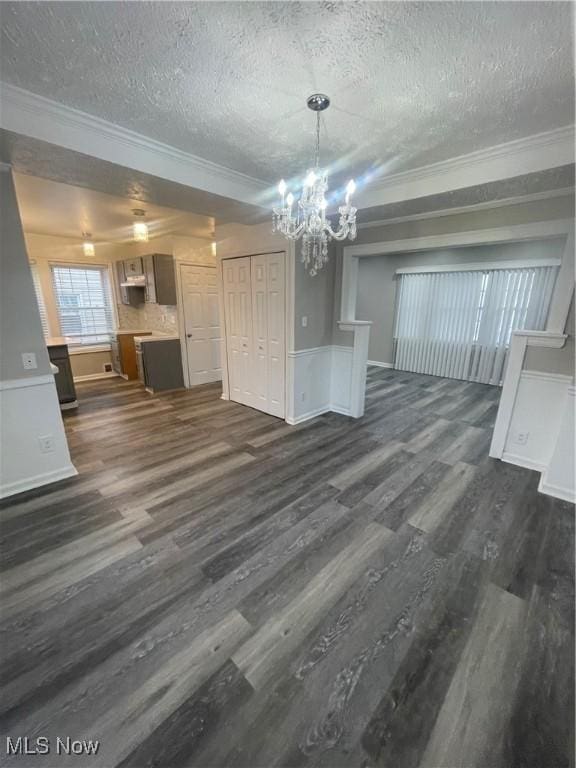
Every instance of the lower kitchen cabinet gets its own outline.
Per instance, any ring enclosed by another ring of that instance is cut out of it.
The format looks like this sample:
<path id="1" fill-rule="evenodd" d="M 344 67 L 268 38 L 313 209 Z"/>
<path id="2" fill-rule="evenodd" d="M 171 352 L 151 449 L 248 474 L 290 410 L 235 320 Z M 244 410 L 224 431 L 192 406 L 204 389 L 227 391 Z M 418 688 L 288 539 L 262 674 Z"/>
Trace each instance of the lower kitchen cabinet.
<path id="1" fill-rule="evenodd" d="M 49 359 L 59 369 L 55 376 L 55 381 L 59 402 L 64 407 L 76 407 L 76 394 L 69 354 L 68 346 L 66 344 L 48 345 Z"/>

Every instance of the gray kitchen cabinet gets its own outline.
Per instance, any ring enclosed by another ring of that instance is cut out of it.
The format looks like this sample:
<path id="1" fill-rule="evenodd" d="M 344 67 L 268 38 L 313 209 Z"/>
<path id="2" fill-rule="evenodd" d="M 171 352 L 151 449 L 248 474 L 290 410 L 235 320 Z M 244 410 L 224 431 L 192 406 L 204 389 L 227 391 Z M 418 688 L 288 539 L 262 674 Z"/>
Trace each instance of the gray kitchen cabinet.
<path id="1" fill-rule="evenodd" d="M 143 257 L 144 268 L 144 272 L 146 279 L 145 298 L 146 302 L 164 305 L 174 305 L 177 303 L 176 298 L 176 287 L 174 265 L 174 261 L 172 255 L 162 254 L 150 254 Z"/>
<path id="2" fill-rule="evenodd" d="M 144 274 L 143 261 L 142 257 L 137 257 L 132 259 L 124 260 L 124 267 L 126 278 L 142 276 Z"/>
<path id="3" fill-rule="evenodd" d="M 126 282 L 127 277 L 126 268 L 126 264 L 132 264 L 136 261 L 143 261 L 140 259 L 136 260 L 124 261 L 116 261 L 116 272 L 117 278 L 121 301 L 122 304 L 134 307 L 140 306 L 144 302 L 143 287 L 128 287 L 122 284 Z"/>
<path id="4" fill-rule="evenodd" d="M 141 346 L 141 355 L 138 362 L 142 367 L 141 376 L 143 377 L 146 388 L 154 392 L 164 390 L 184 388 L 180 339 L 167 339 L 166 340 L 142 341 Z"/>
<path id="5" fill-rule="evenodd" d="M 60 405 L 68 405 L 76 402 L 76 394 L 69 354 L 68 348 L 66 344 L 60 344 L 56 345 L 49 345 L 48 349 L 50 361 L 58 368 L 58 373 L 55 374 L 55 382 Z"/>

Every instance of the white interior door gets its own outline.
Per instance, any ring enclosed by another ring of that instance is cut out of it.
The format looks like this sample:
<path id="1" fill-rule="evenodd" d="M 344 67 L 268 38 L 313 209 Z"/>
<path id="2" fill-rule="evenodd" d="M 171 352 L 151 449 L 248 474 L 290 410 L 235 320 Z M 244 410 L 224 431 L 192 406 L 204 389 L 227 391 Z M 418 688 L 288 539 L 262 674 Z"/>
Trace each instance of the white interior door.
<path id="1" fill-rule="evenodd" d="M 254 383 L 255 407 L 281 418 L 285 417 L 285 296 L 284 273 L 284 254 L 272 254 L 252 256 L 252 305 L 253 317 Z"/>
<path id="2" fill-rule="evenodd" d="M 222 261 L 226 333 L 226 346 L 227 352 L 230 399 L 249 406 L 254 406 L 252 359 L 252 315 L 251 270 L 250 257 L 236 258 Z"/>
<path id="3" fill-rule="evenodd" d="M 182 290 L 188 372 L 190 386 L 220 380 L 222 376 L 220 359 L 222 340 L 219 319 L 217 281 L 216 269 L 212 267 L 181 265 L 180 269 Z"/>

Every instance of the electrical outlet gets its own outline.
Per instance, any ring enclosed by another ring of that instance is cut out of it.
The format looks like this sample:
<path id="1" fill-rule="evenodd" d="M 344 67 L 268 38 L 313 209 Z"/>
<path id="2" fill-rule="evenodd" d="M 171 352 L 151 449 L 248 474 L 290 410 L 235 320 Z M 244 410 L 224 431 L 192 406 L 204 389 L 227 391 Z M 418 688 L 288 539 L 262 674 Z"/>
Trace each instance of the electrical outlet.
<path id="1" fill-rule="evenodd" d="M 49 453 L 54 452 L 55 448 L 54 443 L 54 439 L 53 435 L 42 436 L 38 437 L 38 441 L 40 448 L 41 453 Z"/>
<path id="2" fill-rule="evenodd" d="M 518 431 L 516 434 L 514 442 L 518 445 L 526 445 L 528 441 L 529 436 L 530 432 L 526 432 Z"/>
<path id="3" fill-rule="evenodd" d="M 304 402 L 306 401 L 306 394 L 307 393 L 303 392 L 301 394 L 301 401 Z"/>
<path id="4" fill-rule="evenodd" d="M 28 370 L 37 369 L 37 364 L 36 357 L 35 353 L 22 353 L 22 361 L 24 369 Z"/>
<path id="5" fill-rule="evenodd" d="M 301 319 L 301 324 L 303 328 L 307 327 L 308 323 L 308 317 L 306 316 L 302 316 Z"/>
<path id="6" fill-rule="evenodd" d="M 105 363 L 104 366 L 104 372 L 112 372 L 112 365 L 109 363 Z"/>

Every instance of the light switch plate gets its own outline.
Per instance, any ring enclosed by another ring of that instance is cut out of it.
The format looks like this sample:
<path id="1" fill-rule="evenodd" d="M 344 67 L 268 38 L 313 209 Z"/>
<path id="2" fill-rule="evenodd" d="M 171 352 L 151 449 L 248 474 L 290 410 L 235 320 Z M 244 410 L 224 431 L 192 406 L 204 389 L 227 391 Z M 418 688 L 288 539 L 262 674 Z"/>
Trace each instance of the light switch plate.
<path id="1" fill-rule="evenodd" d="M 308 323 L 308 318 L 307 316 L 303 316 L 302 315 L 301 320 L 302 327 L 307 327 Z"/>
<path id="2" fill-rule="evenodd" d="M 54 443 L 54 439 L 53 435 L 48 435 L 44 436 L 39 436 L 38 441 L 40 448 L 41 453 L 49 453 L 54 452 L 55 448 Z"/>
<path id="3" fill-rule="evenodd" d="M 22 353 L 22 360 L 23 366 L 25 370 L 31 370 L 37 368 L 37 364 L 36 357 L 35 353 Z"/>

